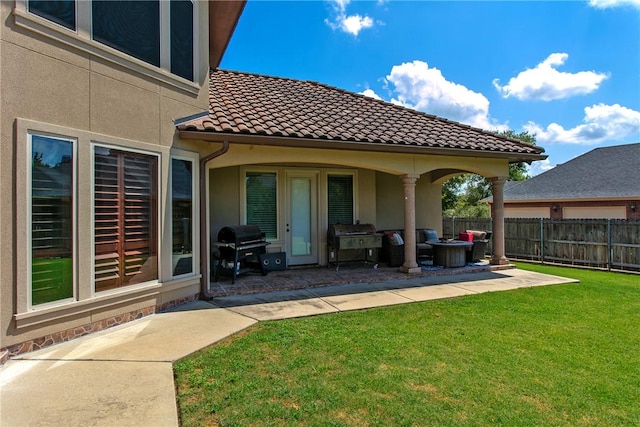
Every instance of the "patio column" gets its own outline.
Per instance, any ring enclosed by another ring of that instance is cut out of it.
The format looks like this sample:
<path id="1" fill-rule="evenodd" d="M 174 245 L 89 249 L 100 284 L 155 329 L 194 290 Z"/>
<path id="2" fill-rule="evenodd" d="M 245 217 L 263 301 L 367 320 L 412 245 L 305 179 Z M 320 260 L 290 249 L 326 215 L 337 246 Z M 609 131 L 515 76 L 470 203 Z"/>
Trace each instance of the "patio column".
<path id="1" fill-rule="evenodd" d="M 404 264 L 400 267 L 400 271 L 411 274 L 419 273 L 421 270 L 416 261 L 416 242 L 415 209 L 415 192 L 416 182 L 419 177 L 417 174 L 407 174 L 400 177 L 403 183 L 404 195 L 404 250 L 405 260 Z"/>
<path id="2" fill-rule="evenodd" d="M 509 264 L 509 262 L 505 255 L 504 226 L 504 194 L 503 196 L 504 185 L 506 178 L 498 177 L 500 178 L 492 178 L 492 183 L 493 201 L 492 208 L 493 228 L 492 232 L 493 238 L 493 254 L 490 261 L 490 264 L 499 265 Z"/>

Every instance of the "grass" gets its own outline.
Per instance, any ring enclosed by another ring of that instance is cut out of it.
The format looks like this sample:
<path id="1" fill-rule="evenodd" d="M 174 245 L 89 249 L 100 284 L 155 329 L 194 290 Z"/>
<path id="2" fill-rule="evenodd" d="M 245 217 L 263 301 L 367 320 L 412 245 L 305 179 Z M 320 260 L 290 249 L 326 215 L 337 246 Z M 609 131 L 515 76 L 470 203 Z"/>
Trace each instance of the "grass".
<path id="1" fill-rule="evenodd" d="M 476 426 L 495 425 L 520 426 L 640 426 L 640 280 L 639 276 L 557 267 L 521 264 L 519 268 L 580 279 L 581 284 L 539 287 L 313 317 L 260 323 L 244 332 L 177 362 L 175 372 L 182 425 L 259 426 Z"/>

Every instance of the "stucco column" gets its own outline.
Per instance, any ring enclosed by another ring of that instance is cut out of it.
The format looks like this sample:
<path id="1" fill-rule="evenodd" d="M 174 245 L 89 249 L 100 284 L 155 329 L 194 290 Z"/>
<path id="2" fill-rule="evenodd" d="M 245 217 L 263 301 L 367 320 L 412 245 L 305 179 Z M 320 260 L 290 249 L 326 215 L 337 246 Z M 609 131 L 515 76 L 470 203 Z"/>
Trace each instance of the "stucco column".
<path id="1" fill-rule="evenodd" d="M 405 261 L 399 270 L 403 272 L 413 274 L 422 272 L 416 261 L 416 253 L 415 198 L 415 192 L 416 182 L 420 175 L 408 174 L 400 177 L 403 183 L 404 197 L 404 257 Z"/>
<path id="2" fill-rule="evenodd" d="M 492 208 L 493 228 L 492 232 L 493 238 L 493 254 L 489 263 L 496 265 L 502 265 L 510 263 L 505 256 L 504 225 L 504 196 L 503 191 L 506 178 L 493 178 L 492 183 L 493 201 Z"/>

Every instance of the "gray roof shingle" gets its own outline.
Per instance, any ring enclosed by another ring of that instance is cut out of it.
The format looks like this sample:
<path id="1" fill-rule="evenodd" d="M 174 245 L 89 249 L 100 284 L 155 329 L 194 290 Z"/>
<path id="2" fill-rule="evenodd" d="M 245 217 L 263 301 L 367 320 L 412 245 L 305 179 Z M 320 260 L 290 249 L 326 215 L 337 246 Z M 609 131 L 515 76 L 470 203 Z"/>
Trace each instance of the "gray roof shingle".
<path id="1" fill-rule="evenodd" d="M 526 181 L 518 182 L 505 187 L 504 194 L 505 201 L 556 200 L 579 199 L 625 198 L 640 198 L 640 143 L 629 144 L 597 148 Z"/>
<path id="2" fill-rule="evenodd" d="M 530 160 L 534 158 L 544 158 L 544 149 L 486 131 L 316 82 L 223 70 L 217 69 L 210 72 L 209 110 L 208 114 L 186 118 L 176 123 L 178 130 L 256 136 L 281 137 L 322 141 L 353 142 L 383 145 L 454 149 L 488 153 L 508 153 Z"/>

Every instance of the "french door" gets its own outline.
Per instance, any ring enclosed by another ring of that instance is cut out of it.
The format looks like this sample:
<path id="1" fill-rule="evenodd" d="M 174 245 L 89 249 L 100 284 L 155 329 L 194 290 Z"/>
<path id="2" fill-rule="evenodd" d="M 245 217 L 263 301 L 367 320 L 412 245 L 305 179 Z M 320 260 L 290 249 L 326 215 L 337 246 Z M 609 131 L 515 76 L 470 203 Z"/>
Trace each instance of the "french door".
<path id="1" fill-rule="evenodd" d="M 317 264 L 319 248 L 318 229 L 318 176 L 316 172 L 292 171 L 286 173 L 286 229 L 285 244 L 288 257 L 288 265 Z"/>

